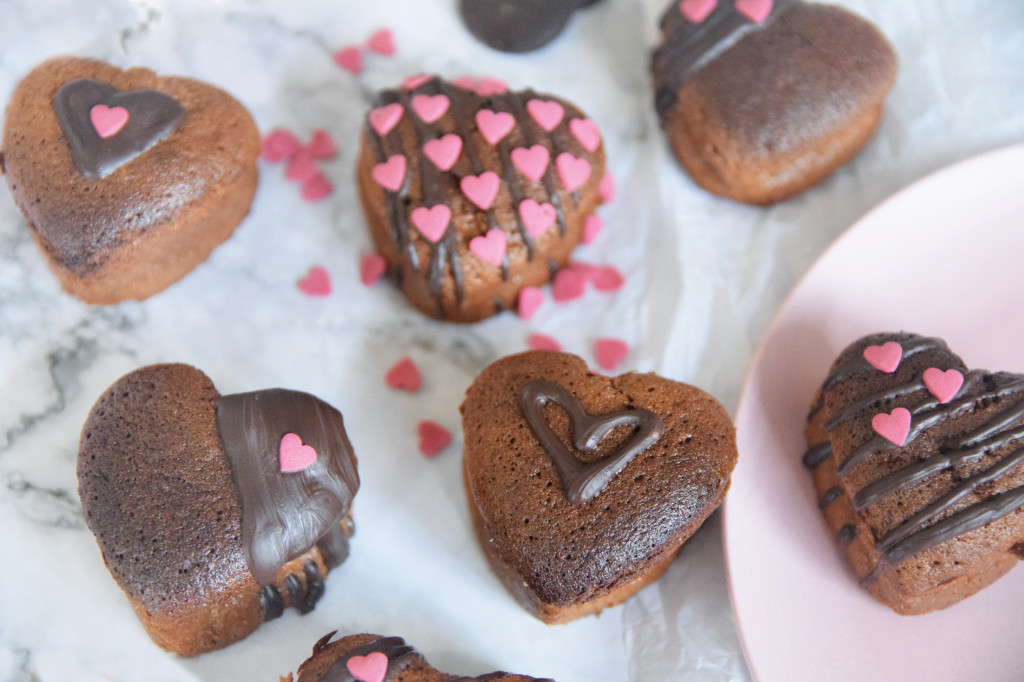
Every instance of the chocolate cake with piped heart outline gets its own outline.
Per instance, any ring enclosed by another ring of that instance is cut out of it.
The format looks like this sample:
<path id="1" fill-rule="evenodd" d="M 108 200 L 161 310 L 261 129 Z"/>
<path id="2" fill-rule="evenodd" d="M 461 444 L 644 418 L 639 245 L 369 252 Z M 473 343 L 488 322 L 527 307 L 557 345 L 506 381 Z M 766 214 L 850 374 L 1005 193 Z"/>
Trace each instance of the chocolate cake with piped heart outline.
<path id="1" fill-rule="evenodd" d="M 154 641 L 163 648 L 187 656 L 221 648 L 241 639 L 291 606 L 303 614 L 313 609 L 324 590 L 324 578 L 347 557 L 352 526 L 351 505 L 359 484 L 354 454 L 339 411 L 309 394 L 279 388 L 221 396 L 204 373 L 183 363 L 145 366 L 119 379 L 98 399 L 83 427 L 78 456 L 79 490 L 86 522 L 96 538 L 106 564 Z"/>
<path id="2" fill-rule="evenodd" d="M 920 614 L 949 606 L 994 582 L 1024 558 L 1024 375 L 971 369 L 940 339 L 907 333 L 878 333 L 856 340 L 839 355 L 813 404 L 806 433 L 809 447 L 803 461 L 811 471 L 825 521 L 862 585 L 875 598 L 902 614 Z"/>
<path id="3" fill-rule="evenodd" d="M 366 119 L 357 170 L 359 192 L 373 243 L 411 304 L 426 315 L 455 322 L 474 322 L 516 305 L 520 291 L 549 282 L 556 271 L 567 265 L 571 251 L 582 239 L 584 221 L 602 201 L 599 186 L 604 175 L 605 159 L 601 136 L 595 123 L 572 104 L 553 96 L 527 92 L 491 91 L 484 95 L 428 75 L 408 78 L 401 89 L 381 91 Z"/>

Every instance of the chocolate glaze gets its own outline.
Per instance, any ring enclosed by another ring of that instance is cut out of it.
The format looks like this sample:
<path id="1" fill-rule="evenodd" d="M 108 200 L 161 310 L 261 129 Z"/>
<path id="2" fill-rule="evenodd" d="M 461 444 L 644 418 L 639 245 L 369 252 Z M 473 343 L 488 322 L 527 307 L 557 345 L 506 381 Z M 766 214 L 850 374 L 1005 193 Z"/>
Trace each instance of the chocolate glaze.
<path id="1" fill-rule="evenodd" d="M 911 430 L 903 446 L 897 446 L 877 435 L 857 447 L 836 467 L 842 477 L 871 457 L 885 457 L 888 450 L 911 447 L 917 438 L 941 422 L 975 412 L 980 406 L 996 403 L 1007 406 L 955 440 L 863 486 L 851 499 L 858 513 L 937 474 L 996 455 L 997 459 L 985 469 L 974 472 L 875 540 L 875 549 L 881 553 L 875 568 L 861 581 L 866 586 L 876 579 L 886 565 L 896 565 L 920 552 L 1014 512 L 1024 506 L 1024 486 L 995 494 L 953 512 L 971 495 L 985 489 L 1024 464 L 1024 445 L 1012 446 L 1024 438 L 1024 376 L 975 370 L 968 371 L 941 339 L 894 334 L 870 336 L 860 347 L 896 339 L 903 348 L 901 368 L 920 352 L 933 351 L 947 356 L 940 369 L 953 368 L 966 372 L 964 382 L 955 398 L 943 405 L 929 393 L 919 377 L 929 363 L 918 363 L 910 381 L 893 381 L 893 386 L 848 405 L 823 422 L 828 432 L 851 419 L 868 419 L 897 398 L 921 392 L 921 397 L 909 408 L 912 416 Z M 821 393 L 846 381 L 860 379 L 873 369 L 860 352 L 848 351 L 826 380 Z M 804 456 L 804 464 L 813 470 L 833 454 L 830 442 L 813 445 Z"/>
<path id="2" fill-rule="evenodd" d="M 261 585 L 270 584 L 286 562 L 305 553 L 327 536 L 336 561 L 344 535 L 335 531 L 349 512 L 353 497 L 359 485 L 354 454 L 345 431 L 341 414 L 334 408 L 309 394 L 282 389 L 269 389 L 248 393 L 222 396 L 216 405 L 217 425 L 239 494 L 242 508 L 242 542 L 252 574 Z M 282 474 L 279 464 L 279 448 L 282 437 L 288 433 L 298 434 L 304 444 L 313 447 L 318 455 L 316 461 L 304 470 Z"/>
<path id="3" fill-rule="evenodd" d="M 107 83 L 85 78 L 79 78 L 70 81 L 57 90 L 52 101 L 54 112 L 69 147 L 73 163 L 82 175 L 91 179 L 103 178 L 168 136 L 178 129 L 185 117 L 185 111 L 181 104 L 168 94 L 153 89 L 141 89 L 122 92 Z M 93 107 L 99 104 L 127 109 L 129 117 L 122 129 L 108 138 L 100 137 L 91 121 L 90 114 Z"/>
<path id="4" fill-rule="evenodd" d="M 520 409 L 535 436 L 557 469 L 566 497 L 574 504 L 582 504 L 599 495 L 613 478 L 638 454 L 644 451 L 659 440 L 665 430 L 664 424 L 655 413 L 642 409 L 627 409 L 600 415 L 590 415 L 570 392 L 554 382 L 539 379 L 529 382 L 520 389 L 518 401 Z M 550 426 L 544 413 L 545 406 L 550 403 L 558 405 L 570 418 L 573 446 L 580 451 L 591 451 L 618 426 L 633 425 L 634 433 L 616 452 L 603 459 L 588 464 L 581 461 L 568 450 Z"/>
<path id="5" fill-rule="evenodd" d="M 506 52 L 521 53 L 535 50 L 549 43 L 563 30 L 572 14 L 578 9 L 594 4 L 595 0 L 460 0 L 459 7 L 462 20 L 471 33 L 479 40 L 492 48 Z"/>
<path id="6" fill-rule="evenodd" d="M 395 192 L 385 190 L 387 209 L 392 227 L 392 237 L 398 251 L 405 254 L 414 270 L 421 269 L 416 241 L 428 242 L 431 253 L 427 277 L 428 287 L 443 317 L 443 288 L 445 276 L 452 275 L 457 306 L 465 297 L 465 279 L 459 253 L 460 236 L 455 226 L 459 218 L 456 214 L 437 243 L 412 238 L 411 211 L 420 206 L 451 205 L 451 197 L 462 193 L 459 184 L 463 176 L 480 174 L 488 170 L 482 159 L 483 151 L 477 144 L 475 117 L 477 111 L 484 108 L 513 115 L 521 138 L 514 148 L 511 132 L 494 146 L 501 163 L 498 174 L 503 188 L 509 192 L 518 236 L 526 244 L 528 260 L 535 256 L 535 241 L 526 228 L 518 209 L 520 202 L 530 196 L 526 187 L 530 181 L 522 176 L 511 161 L 511 151 L 516 147 L 547 143 L 551 157 L 541 181 L 547 199 L 555 209 L 559 234 L 565 237 L 567 226 L 563 204 L 567 199 L 578 205 L 579 191 L 567 192 L 558 188 L 554 159 L 565 149 L 564 141 L 569 139 L 568 121 L 581 116 L 578 110 L 559 100 L 565 111 L 563 119 L 552 132 L 544 131 L 527 112 L 525 106 L 531 99 L 555 100 L 531 90 L 496 94 L 483 97 L 434 77 L 412 89 L 386 90 L 377 94 L 372 109 L 398 102 L 404 109 L 402 120 L 382 137 L 367 122 L 365 134 L 378 162 L 384 162 L 394 155 L 404 155 L 407 160 L 407 172 L 402 186 Z M 453 131 L 462 139 L 463 144 L 459 159 L 449 171 L 442 171 L 422 156 L 423 143 Z M 411 108 L 411 100 L 418 94 L 447 96 L 450 102 L 449 111 L 432 123 L 424 123 Z M 485 213 L 486 225 L 481 234 L 493 229 L 502 229 L 492 205 Z M 407 117 L 412 121 L 411 145 L 403 139 L 403 123 Z M 500 267 L 503 280 L 510 278 L 508 250 Z M 593 155 L 585 151 L 581 155 L 593 166 Z M 420 197 L 417 204 L 410 198 L 416 194 Z M 495 206 L 502 196 L 500 189 Z"/>
<path id="7" fill-rule="evenodd" d="M 264 585 L 261 589 L 259 595 L 259 601 L 264 623 L 279 617 L 283 614 L 284 608 L 284 600 L 278 589 L 272 585 Z"/>

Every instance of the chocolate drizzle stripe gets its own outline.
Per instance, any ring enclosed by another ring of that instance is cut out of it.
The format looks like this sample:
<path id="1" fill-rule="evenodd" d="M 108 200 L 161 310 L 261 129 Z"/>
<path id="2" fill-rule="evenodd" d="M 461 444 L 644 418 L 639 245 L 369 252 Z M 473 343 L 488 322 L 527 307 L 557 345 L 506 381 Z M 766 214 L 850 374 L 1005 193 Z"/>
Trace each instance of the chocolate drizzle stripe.
<path id="1" fill-rule="evenodd" d="M 279 591 L 272 585 L 266 585 L 261 588 L 259 595 L 259 601 L 264 622 L 270 621 L 279 617 L 283 614 L 284 608 L 284 601 Z"/>
<path id="2" fill-rule="evenodd" d="M 853 403 L 837 413 L 823 424 L 823 428 L 829 432 L 841 424 L 857 416 L 873 406 L 888 400 L 893 399 L 922 390 L 926 388 L 923 380 L 917 380 L 893 390 L 880 392 L 866 397 Z"/>
<path id="3" fill-rule="evenodd" d="M 802 458 L 802 462 L 805 467 L 809 469 L 814 469 L 822 463 L 831 455 L 832 451 L 831 443 L 827 442 L 823 442 L 812 447 L 806 451 Z"/>
<path id="4" fill-rule="evenodd" d="M 831 505 L 842 493 L 841 489 L 837 487 L 829 488 L 819 501 L 819 508 L 823 509 Z"/>
<path id="5" fill-rule="evenodd" d="M 545 191 L 555 209 L 560 236 L 565 237 L 567 225 L 560 196 L 552 179 L 555 161 L 561 150 L 556 144 L 555 138 L 552 131 L 546 136 L 551 145 L 549 162 L 545 169 L 541 179 Z M 539 143 L 538 138 L 530 134 L 530 127 L 540 127 L 526 109 L 525 102 L 534 99 L 540 99 L 535 91 L 527 90 L 521 96 L 517 95 L 509 99 L 513 109 L 512 114 L 519 121 L 526 147 L 530 147 Z M 564 117 L 559 126 L 564 124 Z"/>
<path id="6" fill-rule="evenodd" d="M 406 157 L 406 175 L 401 186 L 398 191 L 392 193 L 384 187 L 387 208 L 392 229 L 392 238 L 399 252 L 405 252 L 408 259 L 414 269 L 419 269 L 419 259 L 414 244 L 409 236 L 411 227 L 408 216 L 399 207 L 400 201 L 392 200 L 391 193 L 400 200 L 404 200 L 408 195 L 412 167 L 410 161 Z M 367 122 L 366 129 L 366 134 L 375 155 L 379 163 L 384 163 L 390 158 L 389 151 L 386 147 L 389 137 L 394 129 L 382 138 Z M 378 107 L 393 103 L 399 103 L 397 97 L 387 97 L 396 93 L 382 93 L 377 102 Z M 405 152 L 399 147 L 399 152 L 404 158 Z M 406 111 L 403 116 L 413 115 Z"/>
<path id="7" fill-rule="evenodd" d="M 349 671 L 347 665 L 351 658 L 368 655 L 374 653 L 382 653 L 388 658 L 388 664 L 385 674 L 381 682 L 391 680 L 407 667 L 423 660 L 423 657 L 400 637 L 384 637 L 347 651 L 334 662 L 319 678 L 319 682 L 359 682 Z"/>
<path id="8" fill-rule="evenodd" d="M 856 528 L 851 524 L 847 524 L 841 527 L 836 537 L 841 544 L 846 545 L 853 541 L 856 535 Z"/>
<path id="9" fill-rule="evenodd" d="M 572 394 L 560 385 L 550 381 L 538 379 L 525 384 L 518 393 L 518 405 L 531 430 L 557 470 L 567 499 L 574 504 L 582 504 L 599 495 L 619 472 L 638 454 L 646 450 L 660 439 L 665 430 L 663 422 L 655 413 L 642 409 L 625 409 L 601 415 L 590 415 Z M 619 426 L 632 425 L 635 431 L 617 450 L 600 460 L 585 464 L 568 450 L 549 424 L 545 414 L 545 406 L 550 403 L 558 405 L 570 419 L 572 445 L 579 451 L 586 452 L 595 449 L 606 436 Z"/>

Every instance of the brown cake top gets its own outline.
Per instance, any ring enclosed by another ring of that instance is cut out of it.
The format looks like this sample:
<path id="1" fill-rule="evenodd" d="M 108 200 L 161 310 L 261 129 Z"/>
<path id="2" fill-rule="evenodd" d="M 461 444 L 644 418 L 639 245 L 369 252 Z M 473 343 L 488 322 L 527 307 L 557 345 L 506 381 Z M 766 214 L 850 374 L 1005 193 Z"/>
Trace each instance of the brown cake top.
<path id="1" fill-rule="evenodd" d="M 500 359 L 482 372 L 470 387 L 462 407 L 466 449 L 464 467 L 468 495 L 494 540 L 489 547 L 546 602 L 561 605 L 577 602 L 627 579 L 674 539 L 692 533 L 721 500 L 736 460 L 734 428 L 725 410 L 709 395 L 693 387 L 650 374 L 627 374 L 612 378 L 590 373 L 581 358 L 562 353 L 535 351 Z M 564 475 L 522 408 L 522 390 L 540 380 L 558 385 L 591 417 L 574 425 L 564 399 L 544 402 L 537 414 L 565 454 L 572 455 L 582 473 Z M 570 499 L 574 479 L 589 469 L 597 474 L 597 485 L 585 495 Z"/>
<path id="2" fill-rule="evenodd" d="M 251 166 L 259 154 L 259 136 L 251 116 L 233 97 L 211 85 L 182 77 L 160 77 L 143 67 L 124 70 L 97 60 L 61 57 L 39 64 L 16 86 L 7 109 L 1 148 L 9 185 L 52 259 L 80 276 L 105 263 L 110 246 L 131 241 L 137 235 L 169 222 Z"/>
<path id="3" fill-rule="evenodd" d="M 1024 507 L 1024 451 L 1019 442 L 1024 435 L 1024 375 L 971 369 L 940 339 L 905 333 L 879 333 L 857 340 L 840 354 L 823 386 L 818 403 L 812 408 L 811 419 L 822 425 L 830 440 L 815 444 L 804 457 L 805 464 L 812 469 L 831 457 L 856 510 L 872 532 L 880 558 L 874 572 L 864 579 L 869 584 L 885 565 L 897 565 L 914 555 L 955 537 L 964 536 Z"/>
<path id="4" fill-rule="evenodd" d="M 150 365 L 122 377 L 96 402 L 83 428 L 78 458 L 79 491 L 85 515 L 114 578 L 130 597 L 153 609 L 202 603 L 206 596 L 252 580 L 267 585 L 284 563 L 320 543 L 337 541 L 334 531 L 347 513 L 358 485 L 354 455 L 344 433 L 340 413 L 310 395 L 281 389 L 221 397 L 205 374 L 186 364 Z"/>

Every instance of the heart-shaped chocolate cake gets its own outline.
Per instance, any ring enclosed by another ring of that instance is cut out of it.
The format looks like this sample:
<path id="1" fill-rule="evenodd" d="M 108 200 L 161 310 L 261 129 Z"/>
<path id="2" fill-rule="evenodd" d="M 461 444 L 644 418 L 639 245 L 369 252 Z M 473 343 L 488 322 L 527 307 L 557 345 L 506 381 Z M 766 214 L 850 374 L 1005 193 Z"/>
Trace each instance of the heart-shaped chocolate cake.
<path id="1" fill-rule="evenodd" d="M 811 472 L 827 524 L 862 585 L 878 600 L 902 614 L 918 614 L 947 607 L 991 584 L 1024 557 L 1024 375 L 969 369 L 940 339 L 905 333 L 879 333 L 859 339 L 841 352 L 813 405 L 807 429 L 808 450 L 803 459 Z"/>
<path id="2" fill-rule="evenodd" d="M 533 351 L 503 358 L 486 368 L 469 387 L 462 409 L 465 446 L 463 474 L 470 512 L 479 542 L 496 574 L 515 597 L 532 613 L 547 623 L 562 623 L 619 604 L 662 574 L 684 543 L 723 500 L 736 460 L 735 432 L 728 414 L 716 400 L 699 389 L 652 374 L 631 373 L 612 378 L 591 373 L 581 358 L 550 351 Z"/>
<path id="3" fill-rule="evenodd" d="M 36 241 L 65 290 L 92 304 L 109 304 L 152 296 L 184 276 L 230 235 L 249 210 L 257 183 L 258 131 L 243 105 L 217 87 L 186 78 L 159 77 L 147 69 L 135 68 L 124 71 L 101 61 L 65 57 L 50 60 L 33 69 L 16 87 L 7 109 L 0 151 L 0 167 Z"/>
<path id="4" fill-rule="evenodd" d="M 221 396 L 202 372 L 185 364 L 145 366 L 117 380 L 96 403 L 83 427 L 78 457 L 79 492 L 87 524 L 97 538 L 105 563 L 152 638 L 160 647 L 184 655 L 201 654 L 236 642 L 290 606 L 302 613 L 312 610 L 324 590 L 324 577 L 347 557 L 351 523 L 351 503 L 359 485 L 355 457 L 339 411 L 308 393 L 279 389 Z"/>
<path id="5" fill-rule="evenodd" d="M 661 19 L 662 42 L 652 55 L 651 67 L 656 93 L 656 109 L 673 151 L 698 184 L 716 194 L 751 204 L 766 205 L 787 199 L 820 182 L 853 157 L 872 136 L 881 119 L 887 94 L 894 82 L 897 60 L 894 50 L 876 27 L 840 7 L 792 0 L 674 0 Z"/>
<path id="6" fill-rule="evenodd" d="M 336 633 L 332 632 L 322 638 L 314 645 L 311 657 L 301 664 L 294 676 L 290 674 L 281 678 L 282 682 L 552 682 L 552 680 L 499 672 L 495 672 L 475 677 L 458 677 L 438 671 L 429 664 L 421 654 L 399 637 L 383 637 L 372 634 L 357 634 L 330 641 Z"/>
<path id="7" fill-rule="evenodd" d="M 582 239 L 584 221 L 601 202 L 599 186 L 604 174 L 604 150 L 597 126 L 573 105 L 552 96 L 526 92 L 490 92 L 485 95 L 423 75 L 407 80 L 401 89 L 380 92 L 366 120 L 357 171 L 359 190 L 373 243 L 411 303 L 426 315 L 452 321 L 472 323 L 514 306 L 522 288 L 543 285 L 567 262 L 571 251 Z"/>

